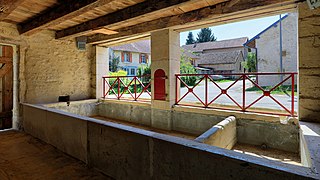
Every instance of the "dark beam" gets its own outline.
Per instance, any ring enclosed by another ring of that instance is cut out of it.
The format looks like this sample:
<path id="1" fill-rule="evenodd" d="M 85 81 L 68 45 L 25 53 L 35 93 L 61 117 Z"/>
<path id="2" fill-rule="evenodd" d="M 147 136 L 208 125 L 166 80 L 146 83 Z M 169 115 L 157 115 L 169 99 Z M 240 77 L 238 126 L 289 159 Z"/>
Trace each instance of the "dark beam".
<path id="1" fill-rule="evenodd" d="M 251 10 L 258 10 L 271 5 L 279 6 L 284 7 L 287 5 L 293 4 L 296 2 L 293 0 L 267 0 L 269 1 L 261 0 L 241 0 L 234 5 L 233 3 L 230 7 L 230 3 L 222 3 L 215 5 L 188 12 L 180 15 L 176 15 L 138 24 L 136 25 L 116 30 L 120 33 L 111 35 L 98 34 L 88 37 L 87 43 L 94 44 L 106 43 L 114 40 L 121 39 L 135 35 L 146 34 L 158 30 L 167 28 L 171 28 L 186 27 L 195 23 L 205 22 L 213 19 L 220 18 L 227 15 L 236 13 L 240 14 L 246 11 L 246 16 L 255 14 L 260 13 Z M 268 11 L 273 11 L 273 8 L 269 7 L 271 9 Z"/>
<path id="2" fill-rule="evenodd" d="M 63 2 L 62 3 L 62 4 L 52 8 L 43 14 L 37 16 L 33 18 L 19 24 L 19 30 L 20 34 L 24 34 L 29 35 L 39 31 L 45 28 L 54 26 L 59 24 L 67 20 L 71 19 L 87 12 L 97 7 L 105 5 L 115 0 L 80 0 L 82 1 L 76 0 L 68 0 Z"/>
<path id="3" fill-rule="evenodd" d="M 83 23 L 66 29 L 65 30 L 57 31 L 56 33 L 56 37 L 57 39 L 62 38 L 81 33 L 96 29 L 102 28 L 102 27 L 116 23 L 143 15 L 156 11 L 164 9 L 190 1 L 191 0 L 146 0 L 146 1 L 136 4 L 115 12 L 106 15 L 89 21 Z"/>
<path id="4" fill-rule="evenodd" d="M 7 17 L 7 16 L 11 14 L 11 12 L 15 10 L 24 0 L 0 0 L 0 21 L 1 21 Z"/>

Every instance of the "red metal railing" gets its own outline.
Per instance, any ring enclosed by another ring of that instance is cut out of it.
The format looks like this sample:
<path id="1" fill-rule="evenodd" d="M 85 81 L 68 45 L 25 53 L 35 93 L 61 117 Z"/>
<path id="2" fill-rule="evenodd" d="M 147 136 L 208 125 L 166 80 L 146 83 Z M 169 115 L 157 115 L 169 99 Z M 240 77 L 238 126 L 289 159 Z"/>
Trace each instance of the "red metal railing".
<path id="1" fill-rule="evenodd" d="M 131 99 L 135 101 L 139 100 L 143 100 L 149 99 L 140 97 L 144 94 L 151 98 L 151 93 L 148 88 L 151 88 L 151 79 L 150 75 L 145 75 L 143 76 L 107 76 L 103 77 L 103 98 L 108 99 Z"/>
<path id="2" fill-rule="evenodd" d="M 234 73 L 230 74 L 176 74 L 176 105 L 181 105 L 199 107 L 212 108 L 226 110 L 234 110 L 246 112 L 254 112 L 268 114 L 279 115 L 292 116 L 296 116 L 295 111 L 294 95 L 295 77 L 296 73 Z M 276 99 L 271 93 L 276 89 L 289 80 L 291 78 L 290 87 L 291 91 L 290 100 L 291 98 L 290 108 L 286 107 L 283 103 Z M 281 81 L 270 89 L 263 89 L 258 83 L 251 79 L 252 76 L 260 77 L 263 76 L 273 76 L 271 75 L 281 76 Z M 280 111 L 265 111 L 265 108 L 255 108 L 252 110 L 254 105 L 258 103 L 263 97 L 268 97 L 272 100 L 267 103 L 274 103 L 278 106 L 281 107 Z M 246 81 L 251 83 L 261 91 L 262 91 L 262 95 L 257 98 L 250 103 L 246 102 L 248 101 L 246 95 L 248 93 L 246 90 Z M 217 81 L 211 78 L 215 75 L 231 76 L 236 79 L 230 84 L 224 88 Z M 222 96 L 226 96 L 235 106 L 220 106 L 216 104 L 217 99 Z M 240 97 L 234 98 L 229 92 L 230 89 L 236 85 L 241 87 L 241 93 L 237 95 L 242 97 L 242 102 L 238 102 Z M 187 77 L 197 77 L 198 81 L 192 86 L 190 86 L 182 79 Z M 196 101 L 186 103 L 182 101 L 190 94 Z M 180 83 L 185 86 L 186 92 L 180 97 Z M 215 92 L 209 90 L 209 85 L 214 86 L 219 89 Z M 196 91 L 195 88 L 200 86 L 201 82 L 203 84 L 204 91 L 199 90 L 199 87 Z M 213 96 L 215 97 L 209 97 L 209 95 Z M 200 103 L 200 106 L 196 105 Z M 260 109 L 259 111 L 256 109 Z"/>

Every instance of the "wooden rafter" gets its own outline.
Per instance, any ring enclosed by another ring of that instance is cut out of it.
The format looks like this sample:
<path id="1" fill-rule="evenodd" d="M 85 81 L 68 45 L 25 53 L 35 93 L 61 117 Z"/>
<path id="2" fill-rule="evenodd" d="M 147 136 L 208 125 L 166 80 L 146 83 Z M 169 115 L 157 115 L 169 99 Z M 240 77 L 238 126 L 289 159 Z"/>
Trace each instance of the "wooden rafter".
<path id="1" fill-rule="evenodd" d="M 235 5 L 241 1 L 239 0 L 231 0 L 230 2 L 229 0 L 228 7 L 231 7 Z"/>
<path id="2" fill-rule="evenodd" d="M 115 12 L 106 15 L 86 22 L 80 24 L 66 29 L 62 30 L 56 32 L 56 37 L 57 39 L 66 37 L 85 32 L 88 32 L 92 30 L 98 29 L 111 24 L 118 23 L 122 21 L 141 16 L 156 11 L 174 7 L 175 6 L 179 5 L 192 0 L 146 0 L 146 1 L 136 4 Z"/>
<path id="3" fill-rule="evenodd" d="M 0 0 L 0 21 L 4 19 L 9 15 L 10 15 L 12 11 L 16 9 L 24 0 Z"/>
<path id="4" fill-rule="evenodd" d="M 62 4 L 52 8 L 53 9 L 49 10 L 45 13 L 19 24 L 19 30 L 20 34 L 24 34 L 29 35 L 33 34 L 38 31 L 48 27 L 57 25 L 65 21 L 73 18 L 85 13 L 98 7 L 101 6 L 105 5 L 116 0 L 80 0 L 82 1 L 74 0 L 67 0 L 62 3 Z"/>
<path id="5" fill-rule="evenodd" d="M 219 18 L 225 15 L 243 11 L 250 11 L 250 9 L 254 9 L 261 8 L 266 6 L 275 5 L 280 5 L 282 6 L 292 4 L 296 2 L 293 0 L 267 0 L 269 1 L 261 0 L 246 0 L 242 0 L 235 5 L 230 6 L 230 3 L 223 3 L 219 4 L 188 12 L 180 15 L 176 15 L 138 24 L 136 25 L 124 28 L 118 29 L 119 34 L 110 35 L 98 34 L 88 37 L 87 42 L 91 44 L 97 44 L 109 42 L 115 40 L 122 39 L 135 35 L 139 35 L 149 33 L 160 29 L 169 28 L 175 28 L 185 26 L 191 24 L 211 20 L 209 19 Z"/>

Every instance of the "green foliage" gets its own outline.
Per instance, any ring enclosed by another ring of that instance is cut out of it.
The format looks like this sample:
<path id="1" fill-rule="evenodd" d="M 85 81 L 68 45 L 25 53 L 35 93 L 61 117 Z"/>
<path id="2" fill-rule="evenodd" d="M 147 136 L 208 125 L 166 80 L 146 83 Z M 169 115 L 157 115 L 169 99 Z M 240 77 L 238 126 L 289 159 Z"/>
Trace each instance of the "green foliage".
<path id="1" fill-rule="evenodd" d="M 109 72 L 109 75 L 112 76 L 126 76 L 127 74 L 127 72 L 123 70 L 120 70 L 116 72 Z"/>
<path id="2" fill-rule="evenodd" d="M 118 77 L 119 76 L 127 76 L 127 72 L 123 70 L 120 70 L 116 72 L 109 72 L 109 75 L 112 76 Z M 116 78 L 109 78 L 109 84 L 112 85 L 116 80 Z M 129 83 L 128 82 L 128 79 L 126 78 L 124 78 L 122 79 L 125 84 Z M 118 83 L 116 81 L 116 85 L 115 83 L 114 87 L 118 87 Z"/>
<path id="3" fill-rule="evenodd" d="M 186 45 L 193 44 L 196 42 L 195 40 L 192 32 L 190 32 L 189 31 L 188 36 L 186 40 Z"/>
<path id="4" fill-rule="evenodd" d="M 255 72 L 257 71 L 256 66 L 256 54 L 251 52 L 249 52 L 245 61 L 243 63 L 242 61 L 242 66 L 249 72 Z"/>
<path id="5" fill-rule="evenodd" d="M 114 57 L 110 60 L 112 61 L 109 61 L 109 71 L 114 72 L 116 72 L 118 70 L 118 66 L 120 61 L 120 57 L 118 56 L 119 57 Z"/>
<path id="6" fill-rule="evenodd" d="M 151 79 L 151 67 L 148 65 L 142 65 L 138 67 L 137 71 L 137 75 L 140 76 L 150 75 L 150 76 L 140 78 L 143 83 L 144 84 L 145 84 L 149 83 Z"/>
<path id="7" fill-rule="evenodd" d="M 120 95 L 124 90 L 124 94 L 129 94 L 128 90 L 125 91 L 125 85 L 126 86 L 128 86 L 132 79 L 133 78 L 124 77 L 122 78 L 120 78 L 123 83 L 120 82 Z M 150 75 L 151 71 L 150 67 L 149 66 L 145 66 L 143 67 L 139 67 L 138 71 L 138 76 L 140 76 L 139 73 L 144 72 L 143 73 L 142 75 Z M 117 78 L 109 78 L 109 84 L 112 85 L 113 85 L 114 82 L 113 90 L 117 93 L 118 93 L 118 88 L 119 84 L 118 83 Z M 116 72 L 109 72 L 109 75 L 112 76 L 118 77 L 119 76 L 127 76 L 127 72 L 123 70 L 120 70 Z M 150 81 L 150 78 L 152 77 L 142 77 L 144 78 L 140 78 L 140 80 L 144 86 L 147 86 Z M 143 88 L 141 84 L 137 81 L 136 80 L 137 86 L 136 84 L 136 89 L 137 93 L 138 93 L 142 92 Z M 135 85 L 133 81 L 130 86 L 127 88 L 132 92 L 130 93 L 134 93 L 134 91 Z M 110 94 L 114 94 L 114 92 L 110 90 Z M 151 86 L 148 89 L 150 93 L 151 91 Z M 144 71 L 142 70 L 143 68 L 144 70 Z M 140 68 L 140 72 L 139 71 Z"/>
<path id="8" fill-rule="evenodd" d="M 209 28 L 202 28 L 198 34 L 196 35 L 198 35 L 197 40 L 196 42 L 198 43 L 207 42 L 216 41 L 217 39 L 214 35 L 211 29 Z"/>
<path id="9" fill-rule="evenodd" d="M 180 74 L 195 74 L 197 73 L 195 68 L 194 67 L 191 63 L 191 58 L 187 57 L 188 56 L 182 55 L 185 53 L 181 53 L 180 62 Z M 196 76 L 182 76 L 181 78 L 188 86 L 192 86 L 196 84 L 197 78 Z M 182 88 L 185 85 L 181 83 Z"/>

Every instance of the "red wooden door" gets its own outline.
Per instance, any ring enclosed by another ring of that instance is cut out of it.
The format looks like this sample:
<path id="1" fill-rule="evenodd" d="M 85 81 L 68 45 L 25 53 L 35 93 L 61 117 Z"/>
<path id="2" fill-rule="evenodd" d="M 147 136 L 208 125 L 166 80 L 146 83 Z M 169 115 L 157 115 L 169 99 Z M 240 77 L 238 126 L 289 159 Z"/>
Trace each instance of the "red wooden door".
<path id="1" fill-rule="evenodd" d="M 1 80 L 0 87 L 1 92 L 0 95 L 1 100 L 0 117 L 0 129 L 4 129 L 11 128 L 12 126 L 12 120 L 13 98 L 13 48 L 10 46 L 0 46 L 0 82 Z"/>
<path id="2" fill-rule="evenodd" d="M 166 96 L 165 81 L 166 78 L 164 70 L 160 69 L 157 69 L 154 74 L 154 99 L 157 100 L 166 100 Z"/>

